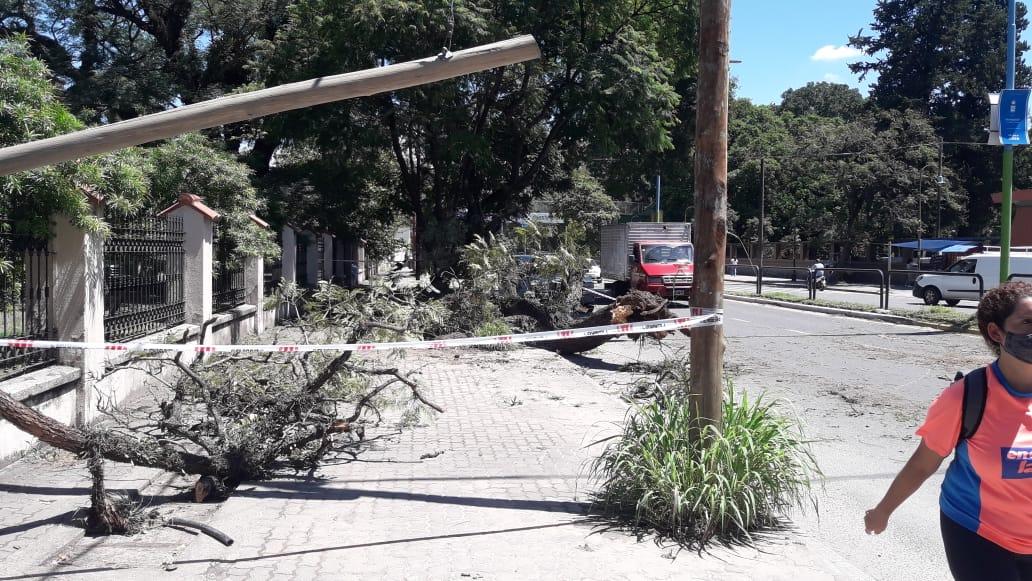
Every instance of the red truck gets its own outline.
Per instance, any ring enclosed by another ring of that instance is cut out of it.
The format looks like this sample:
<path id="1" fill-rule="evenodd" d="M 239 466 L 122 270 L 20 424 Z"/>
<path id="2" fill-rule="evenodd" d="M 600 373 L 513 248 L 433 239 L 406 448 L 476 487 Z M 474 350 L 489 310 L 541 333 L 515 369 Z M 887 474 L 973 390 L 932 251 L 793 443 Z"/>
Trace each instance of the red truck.
<path id="1" fill-rule="evenodd" d="M 601 270 L 603 278 L 613 279 L 612 289 L 615 295 L 625 294 L 631 288 L 648 291 L 666 298 L 688 297 L 694 278 L 694 248 L 691 242 L 691 223 L 670 223 L 632 222 L 602 226 Z"/>

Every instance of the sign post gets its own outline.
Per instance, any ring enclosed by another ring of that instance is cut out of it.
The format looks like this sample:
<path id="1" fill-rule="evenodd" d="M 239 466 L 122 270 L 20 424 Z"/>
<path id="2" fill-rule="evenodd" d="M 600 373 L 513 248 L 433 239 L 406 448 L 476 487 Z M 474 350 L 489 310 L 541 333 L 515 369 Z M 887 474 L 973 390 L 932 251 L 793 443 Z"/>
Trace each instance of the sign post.
<path id="1" fill-rule="evenodd" d="M 1012 92 L 1015 85 L 1016 51 L 1016 0 L 1008 0 L 1007 58 L 1006 87 L 1000 98 L 1000 139 L 1004 144 L 1003 167 L 1003 185 L 1001 198 L 1001 237 L 1000 282 L 1006 282 L 1009 277 L 1013 186 L 1013 165 L 1015 132 L 1018 132 L 1017 138 L 1025 137 L 1022 144 L 1028 144 L 1027 123 L 1028 92 L 1026 92 L 1023 99 Z M 1025 127 L 1012 126 L 1008 137 L 1004 124 L 1005 118 L 1008 122 L 1015 123 L 1015 118 L 1020 112 L 1024 117 L 1019 123 Z M 1010 95 L 1009 103 L 1005 101 L 1005 95 Z M 1023 108 L 1018 105 L 1024 104 Z"/>

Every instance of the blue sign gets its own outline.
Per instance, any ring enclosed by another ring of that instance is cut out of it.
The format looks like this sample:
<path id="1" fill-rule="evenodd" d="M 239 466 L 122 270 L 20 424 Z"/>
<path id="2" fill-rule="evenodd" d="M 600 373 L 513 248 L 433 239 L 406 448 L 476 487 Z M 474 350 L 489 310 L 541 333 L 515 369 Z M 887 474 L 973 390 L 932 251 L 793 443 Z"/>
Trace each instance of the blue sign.
<path id="1" fill-rule="evenodd" d="M 1028 89 L 1009 89 L 1001 92 L 999 102 L 1000 134 L 1000 140 L 1003 145 L 1029 145 L 1028 124 L 1030 95 L 1032 90 Z"/>

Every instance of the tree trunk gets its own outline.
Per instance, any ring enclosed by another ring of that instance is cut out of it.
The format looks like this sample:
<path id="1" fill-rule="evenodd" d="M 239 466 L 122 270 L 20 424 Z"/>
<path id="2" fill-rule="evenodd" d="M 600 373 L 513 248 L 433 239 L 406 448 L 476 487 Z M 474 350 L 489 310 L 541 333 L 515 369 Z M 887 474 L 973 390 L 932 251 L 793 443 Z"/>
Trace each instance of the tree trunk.
<path id="1" fill-rule="evenodd" d="M 128 532 L 128 515 L 118 509 L 107 495 L 104 480 L 103 458 L 99 454 L 99 450 L 91 449 L 89 454 L 88 465 L 92 481 L 91 496 L 91 508 L 86 523 L 86 528 L 88 532 L 96 534 L 119 534 Z"/>
<path id="2" fill-rule="evenodd" d="M 569 327 L 573 329 L 670 318 L 666 300 L 647 292 L 632 290 L 631 292 L 618 298 L 616 302 Z M 528 343 L 533 346 L 557 352 L 563 355 L 581 353 L 596 348 L 617 336 L 610 335 Z"/>
<path id="3" fill-rule="evenodd" d="M 94 442 L 100 455 L 105 459 L 171 471 L 202 475 L 225 475 L 228 467 L 224 463 L 202 455 L 169 449 L 145 440 L 130 439 L 114 433 L 105 433 L 96 437 Z M 88 441 L 85 433 L 39 413 L 17 401 L 7 393 L 0 389 L 0 417 L 21 430 L 56 448 L 82 455 L 88 450 Z"/>

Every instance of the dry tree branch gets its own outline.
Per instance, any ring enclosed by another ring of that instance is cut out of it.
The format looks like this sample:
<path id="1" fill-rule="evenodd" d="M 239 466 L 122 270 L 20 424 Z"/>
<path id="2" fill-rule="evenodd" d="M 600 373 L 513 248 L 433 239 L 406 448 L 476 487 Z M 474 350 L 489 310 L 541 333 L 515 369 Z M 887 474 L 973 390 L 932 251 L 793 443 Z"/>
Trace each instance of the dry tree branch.
<path id="1" fill-rule="evenodd" d="M 177 367 L 198 386 L 209 415 L 212 420 L 214 429 L 219 440 L 222 445 L 228 446 L 228 441 L 225 434 L 222 418 L 219 411 L 212 401 L 212 390 L 208 383 L 193 370 L 190 365 L 186 364 L 183 360 L 184 351 L 180 351 L 174 356 L 173 361 Z M 208 330 L 214 322 L 214 319 L 208 319 L 202 326 L 199 338 L 199 343 L 203 344 Z"/>
<path id="2" fill-rule="evenodd" d="M 387 381 L 368 392 L 358 401 L 351 416 L 344 420 L 346 423 L 350 424 L 358 420 L 363 410 L 369 403 L 372 399 L 378 395 L 388 387 L 399 381 L 400 379 L 396 378 Z"/>
<path id="3" fill-rule="evenodd" d="M 445 410 L 441 407 L 425 398 L 419 390 L 421 386 L 407 374 L 402 372 L 397 368 L 370 368 L 354 365 L 348 365 L 345 367 L 354 372 L 375 375 L 392 375 L 398 381 L 409 387 L 415 399 L 434 410 L 443 414 Z"/>

